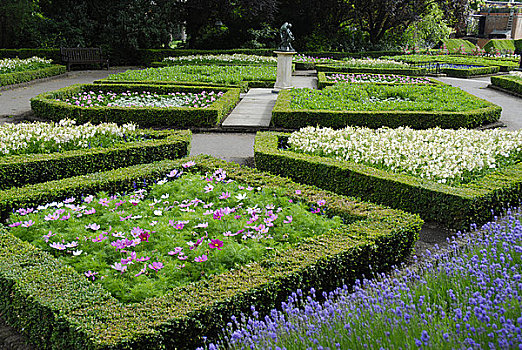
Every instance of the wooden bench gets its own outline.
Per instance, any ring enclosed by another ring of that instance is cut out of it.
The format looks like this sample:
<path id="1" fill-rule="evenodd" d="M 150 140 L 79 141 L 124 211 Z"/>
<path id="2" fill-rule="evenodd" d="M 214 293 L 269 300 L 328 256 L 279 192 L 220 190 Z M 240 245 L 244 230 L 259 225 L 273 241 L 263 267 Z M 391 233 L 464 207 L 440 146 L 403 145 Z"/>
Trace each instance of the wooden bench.
<path id="1" fill-rule="evenodd" d="M 61 48 L 60 50 L 61 56 L 61 60 L 67 65 L 67 70 L 70 71 L 71 65 L 76 64 L 100 64 L 103 68 L 105 65 L 108 70 L 109 68 L 109 60 L 104 58 L 103 59 L 101 48 Z"/>

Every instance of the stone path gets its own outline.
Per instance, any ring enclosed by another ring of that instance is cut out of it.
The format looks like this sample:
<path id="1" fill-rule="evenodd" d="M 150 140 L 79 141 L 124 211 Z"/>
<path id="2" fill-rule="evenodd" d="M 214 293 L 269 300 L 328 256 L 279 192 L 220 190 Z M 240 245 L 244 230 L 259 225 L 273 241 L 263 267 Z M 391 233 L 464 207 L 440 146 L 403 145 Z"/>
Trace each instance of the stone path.
<path id="1" fill-rule="evenodd" d="M 443 82 L 457 87 L 476 96 L 494 103 L 502 107 L 502 113 L 500 121 L 504 123 L 507 129 L 512 130 L 522 129 L 522 98 L 521 98 L 496 90 L 487 87 L 490 83 L 490 77 L 468 79 L 454 78 L 447 77 L 445 78 L 436 78 Z"/>
<path id="2" fill-rule="evenodd" d="M 0 91 L 0 123 L 5 122 L 18 121 L 31 114 L 30 99 L 39 94 L 49 91 L 55 90 L 75 84 L 82 84 L 91 83 L 96 80 L 104 78 L 111 74 L 122 72 L 129 69 L 131 67 L 118 67 L 107 70 L 73 71 L 53 79 L 43 79 L 43 81 L 34 81 L 30 84 L 8 90 Z"/>

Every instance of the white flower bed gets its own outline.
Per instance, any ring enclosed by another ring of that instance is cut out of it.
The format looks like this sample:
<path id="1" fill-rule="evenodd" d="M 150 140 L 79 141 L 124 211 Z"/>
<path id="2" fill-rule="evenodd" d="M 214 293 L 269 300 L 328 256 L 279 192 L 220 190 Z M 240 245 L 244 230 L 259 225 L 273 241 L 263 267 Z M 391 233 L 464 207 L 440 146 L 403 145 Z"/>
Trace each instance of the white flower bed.
<path id="1" fill-rule="evenodd" d="M 522 79 L 522 71 L 511 71 L 510 73 L 511 75 L 519 78 Z"/>
<path id="2" fill-rule="evenodd" d="M 56 149 L 61 149 L 67 145 L 67 148 L 89 148 L 91 140 L 101 137 L 105 140 L 116 138 L 122 138 L 127 134 L 136 130 L 136 126 L 132 124 L 127 124 L 120 126 L 113 123 L 106 123 L 95 125 L 88 123 L 82 125 L 76 126 L 75 121 L 69 120 L 62 120 L 58 123 L 45 123 L 41 122 L 33 123 L 5 123 L 0 126 L 0 155 L 5 155 L 25 153 L 36 153 L 29 150 L 36 148 L 40 149 L 38 153 L 46 153 Z"/>
<path id="3" fill-rule="evenodd" d="M 350 127 L 339 130 L 324 128 L 307 127 L 291 134 L 288 142 L 292 150 L 370 165 L 400 173 L 405 173 L 443 183 L 451 182 L 458 183 L 466 182 L 488 170 L 519 161 L 522 155 L 522 131 L 510 131 L 495 129 L 482 131 L 465 129 L 453 130 L 444 129 L 414 130 L 409 128 L 387 129 L 389 128 L 374 129 Z"/>
<path id="4" fill-rule="evenodd" d="M 277 62 L 276 57 L 239 54 L 234 54 L 230 55 L 224 54 L 218 55 L 195 55 L 172 57 L 167 57 L 163 59 L 163 62 L 205 62 L 209 61 L 216 62 L 228 62 L 232 63 L 234 62 L 257 63 L 272 63 Z"/>
<path id="5" fill-rule="evenodd" d="M 348 66 L 363 67 L 382 67 L 382 68 L 386 67 L 390 68 L 395 67 L 411 67 L 406 63 L 397 61 L 382 59 L 374 59 L 366 58 L 362 59 L 348 58 L 344 58 L 343 61 L 343 66 L 348 65 Z"/>
<path id="6" fill-rule="evenodd" d="M 30 58 L 26 59 L 12 58 L 14 59 L 0 59 L 0 73 L 6 73 L 15 71 L 19 71 L 23 70 L 28 69 L 34 66 L 50 65 L 53 60 L 48 60 L 34 56 Z"/>

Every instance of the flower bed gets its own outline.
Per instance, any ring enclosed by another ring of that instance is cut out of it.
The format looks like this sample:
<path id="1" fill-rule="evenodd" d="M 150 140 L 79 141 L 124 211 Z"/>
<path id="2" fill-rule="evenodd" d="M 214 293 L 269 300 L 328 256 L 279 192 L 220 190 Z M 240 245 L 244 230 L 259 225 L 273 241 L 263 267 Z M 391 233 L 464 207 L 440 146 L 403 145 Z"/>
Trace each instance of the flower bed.
<path id="1" fill-rule="evenodd" d="M 520 95 L 522 95 L 522 73 L 516 72 L 511 75 L 507 76 L 499 76 L 491 77 L 491 84 L 496 87 L 498 87 L 513 93 Z"/>
<path id="2" fill-rule="evenodd" d="M 276 67 L 272 66 L 215 66 L 211 65 L 203 66 L 191 65 L 189 66 L 175 66 L 159 68 L 150 68 L 142 70 L 129 70 L 122 73 L 109 75 L 106 79 L 98 81 L 103 83 L 110 82 L 115 82 L 119 84 L 132 83 L 138 83 L 153 84 L 157 82 L 163 82 L 169 84 L 193 85 L 206 84 L 225 86 L 240 87 L 244 89 L 248 87 L 272 87 L 276 79 Z"/>
<path id="3" fill-rule="evenodd" d="M 257 133 L 255 145 L 255 156 L 256 168 L 283 176 L 287 176 L 298 182 L 310 184 L 345 195 L 356 196 L 369 201 L 420 214 L 423 219 L 437 222 L 452 228 L 467 228 L 470 223 L 484 223 L 492 217 L 492 210 L 498 212 L 509 206 L 518 204 L 522 191 L 522 163 L 516 163 L 478 177 L 464 184 L 450 185 L 414 176 L 387 171 L 377 166 L 372 166 L 315 155 L 299 153 L 286 149 L 290 134 L 278 133 Z"/>
<path id="4" fill-rule="evenodd" d="M 191 137 L 190 131 L 174 131 L 134 130 L 134 125 L 119 127 L 113 124 L 89 125 L 75 126 L 74 122 L 62 120 L 59 125 L 43 123 L 21 124 L 3 124 L 0 128 L 2 136 L 2 156 L 0 156 L 0 190 L 24 185 L 37 183 L 100 171 L 104 171 L 159 160 L 180 158 L 188 154 Z"/>
<path id="5" fill-rule="evenodd" d="M 179 128 L 202 127 L 213 127 L 219 124 L 229 111 L 233 109 L 235 105 L 239 100 L 239 89 L 228 88 L 161 85 L 91 84 L 76 85 L 39 95 L 31 100 L 31 106 L 37 117 L 53 120 L 59 120 L 67 118 L 82 122 L 101 123 L 99 122 L 135 123 L 142 127 L 170 127 Z M 196 94 L 189 100 L 193 103 L 186 107 L 147 107 L 153 94 L 163 95 L 172 100 L 180 100 L 180 96 L 184 98 L 190 94 Z M 147 96 L 148 103 L 134 101 L 135 106 L 113 106 L 108 104 L 112 95 L 118 95 L 126 93 L 124 104 L 128 105 L 135 93 Z M 201 100 L 208 100 L 210 106 L 206 103 L 202 106 Z M 99 99 L 105 103 L 98 103 Z"/>
<path id="6" fill-rule="evenodd" d="M 4 59 L 0 60 L 0 86 L 4 86 L 21 83 L 36 79 L 43 78 L 65 73 L 65 66 L 57 65 L 53 65 L 51 60 L 46 60 L 35 56 L 27 59 L 20 59 L 16 58 L 10 59 Z"/>
<path id="7" fill-rule="evenodd" d="M 7 322 L 19 329 L 36 345 L 45 348 L 96 348 L 101 349 L 130 347 L 134 349 L 191 348 L 202 344 L 204 334 L 214 340 L 223 326 L 223 320 L 246 310 L 253 304 L 261 310 L 268 310 L 288 296 L 288 292 L 297 288 L 334 288 L 343 279 L 348 283 L 367 272 L 369 263 L 377 272 L 401 260 L 410 252 L 423 222 L 417 216 L 344 197 L 279 178 L 206 157 L 197 157 L 192 171 L 200 174 L 213 173 L 220 168 L 227 172 L 227 177 L 246 187 L 240 191 L 250 196 L 247 186 L 260 187 L 265 191 L 277 191 L 293 200 L 315 206 L 322 205 L 327 216 L 338 215 L 347 225 L 318 236 L 300 239 L 298 244 L 284 244 L 281 249 L 270 250 L 267 257 L 184 286 L 178 287 L 162 296 L 148 298 L 141 302 L 129 304 L 119 302 L 97 283 L 89 279 L 100 274 L 85 276 L 83 269 L 79 272 L 49 254 L 7 233 L 0 235 L 0 295 L 3 314 Z M 110 193 L 121 193 L 163 177 L 167 174 L 174 175 L 173 169 L 182 170 L 192 164 L 185 161 L 167 161 L 43 184 L 0 193 L 2 212 L 10 212 L 13 206 L 28 208 L 46 202 L 59 201 L 72 196 L 80 199 L 82 193 L 104 190 Z M 224 240 L 205 242 L 207 250 L 213 249 L 212 254 L 221 254 L 228 241 Z M 151 259 L 147 265 L 150 275 L 160 274 L 163 269 Z M 175 252 L 169 258 L 180 260 L 176 247 L 169 244 L 162 250 Z M 200 261 L 193 261 L 192 265 L 212 263 L 198 254 Z M 82 229 L 84 235 L 98 226 Z M 150 241 L 157 234 L 150 232 Z M 184 218 L 172 217 L 175 222 Z M 169 197 L 170 201 L 183 199 Z M 208 218 L 200 218 L 203 224 Z M 164 209 L 162 216 L 169 215 Z M 108 245 L 109 251 L 116 248 Z M 31 226 L 24 221 L 21 225 Z M 69 219 L 61 222 L 66 225 Z"/>
<path id="8" fill-rule="evenodd" d="M 501 108 L 491 103 L 471 95 L 457 88 L 445 85 L 435 85 L 424 86 L 414 85 L 390 86 L 371 84 L 337 84 L 320 90 L 304 89 L 294 89 L 283 91 L 278 95 L 277 101 L 272 113 L 271 125 L 291 129 L 295 129 L 311 125 L 339 128 L 350 126 L 366 126 L 371 128 L 408 126 L 417 129 L 423 129 L 436 127 L 449 128 L 469 128 L 497 121 L 500 117 Z"/>
<path id="9" fill-rule="evenodd" d="M 391 74 L 376 74 L 354 73 L 332 73 L 318 72 L 318 88 L 323 89 L 324 87 L 333 85 L 337 83 L 362 83 L 385 84 L 418 84 L 422 85 L 431 84 L 441 84 L 438 81 L 424 77 L 414 77 Z"/>
<path id="10" fill-rule="evenodd" d="M 520 257 L 522 216 L 518 210 L 507 213 L 507 218 L 491 222 L 468 234 L 459 234 L 451 240 L 451 250 L 433 255 L 428 252 L 427 260 L 414 270 L 398 271 L 394 275 L 372 280 L 364 280 L 356 286 L 354 291 L 346 286 L 333 291 L 324 296 L 326 300 L 316 298 L 316 290 L 311 290 L 310 295 L 298 289 L 278 310 L 274 309 L 267 318 L 256 313 L 250 318 L 233 318 L 224 332 L 225 340 L 217 345 L 213 344 L 205 348 L 212 349 L 287 349 L 323 348 L 355 349 L 359 348 L 412 349 L 416 348 L 431 349 L 492 348 L 513 349 L 522 343 L 520 304 L 520 272 L 522 268 Z M 467 246 L 462 247 L 462 240 Z"/>
<path id="11" fill-rule="evenodd" d="M 277 58 L 272 56 L 265 56 L 242 54 L 234 54 L 203 55 L 195 55 L 168 57 L 163 58 L 160 64 L 168 66 L 175 65 L 228 65 L 277 65 Z"/>
<path id="12" fill-rule="evenodd" d="M 316 64 L 322 63 L 321 64 L 331 63 L 338 62 L 332 58 L 334 57 L 317 57 L 309 56 L 302 54 L 298 54 L 293 57 L 294 66 L 296 70 L 312 70 L 316 69 Z"/>

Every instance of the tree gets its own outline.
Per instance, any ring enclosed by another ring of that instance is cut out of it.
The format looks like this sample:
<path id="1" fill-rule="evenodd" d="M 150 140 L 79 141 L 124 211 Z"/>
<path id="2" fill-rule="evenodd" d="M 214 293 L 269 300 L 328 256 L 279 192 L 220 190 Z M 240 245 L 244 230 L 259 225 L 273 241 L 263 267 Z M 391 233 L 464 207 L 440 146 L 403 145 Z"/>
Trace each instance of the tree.
<path id="1" fill-rule="evenodd" d="M 427 11 L 428 3 L 426 0 L 349 0 L 351 7 L 352 21 L 355 22 L 359 29 L 368 33 L 371 44 L 378 44 L 388 32 L 407 28 L 410 24 L 418 20 Z"/>
<path id="2" fill-rule="evenodd" d="M 24 44 L 27 38 L 22 33 L 27 31 L 27 27 L 31 26 L 34 19 L 33 15 L 37 8 L 38 7 L 36 2 L 32 0 L 2 0 L 0 3 L 0 48 L 13 48 Z"/>
<path id="3" fill-rule="evenodd" d="M 483 0 L 434 0 L 437 4 L 444 14 L 444 18 L 448 23 L 456 32 L 457 36 L 461 36 L 465 35 L 465 31 L 468 17 L 471 11 L 476 10 L 486 2 Z"/>

